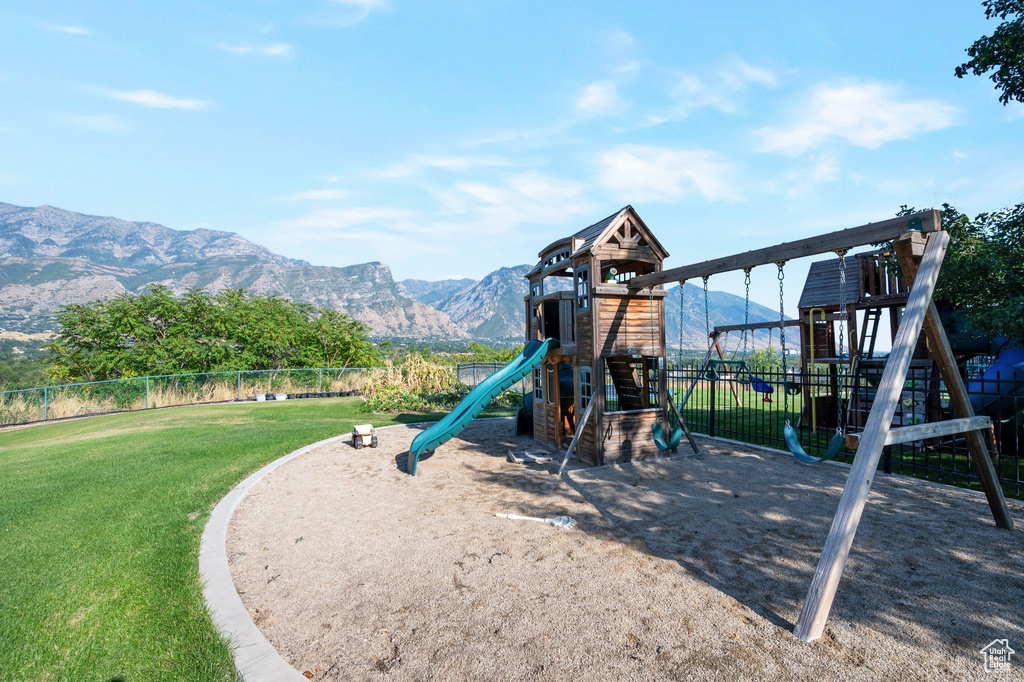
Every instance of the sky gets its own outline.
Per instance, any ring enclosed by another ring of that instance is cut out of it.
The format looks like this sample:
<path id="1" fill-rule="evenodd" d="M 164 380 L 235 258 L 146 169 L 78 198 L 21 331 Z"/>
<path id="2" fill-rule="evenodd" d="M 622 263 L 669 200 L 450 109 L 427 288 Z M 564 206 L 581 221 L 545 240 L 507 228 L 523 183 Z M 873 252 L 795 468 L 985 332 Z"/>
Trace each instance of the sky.
<path id="1" fill-rule="evenodd" d="M 953 76 L 971 42 L 995 29 L 979 2 L 598 2 L 347 0 L 272 1 L 220 2 L 0 2 L 0 201 L 156 222 L 178 229 L 231 230 L 287 256 L 335 267 L 376 260 L 390 264 L 396 279 L 478 278 L 499 267 L 535 262 L 542 247 L 631 204 L 670 253 L 668 268 L 892 217 L 902 204 L 928 209 L 948 202 L 970 215 L 1024 202 L 1024 105 L 1003 106 L 988 78 Z M 755 269 L 752 300 L 778 306 L 775 268 Z M 792 312 L 810 261 L 788 264 L 787 312 Z M 710 287 L 742 294 L 742 273 L 713 277 Z"/>

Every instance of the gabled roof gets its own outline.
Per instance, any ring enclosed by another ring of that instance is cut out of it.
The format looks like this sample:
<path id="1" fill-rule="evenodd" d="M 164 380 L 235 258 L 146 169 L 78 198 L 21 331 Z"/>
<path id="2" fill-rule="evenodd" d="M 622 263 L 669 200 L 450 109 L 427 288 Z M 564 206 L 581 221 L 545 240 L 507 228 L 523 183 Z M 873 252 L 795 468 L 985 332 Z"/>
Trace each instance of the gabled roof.
<path id="1" fill-rule="evenodd" d="M 569 248 L 569 257 L 573 258 L 601 246 L 615 233 L 627 218 L 632 220 L 634 227 L 638 228 L 657 255 L 662 259 L 669 257 L 667 252 L 631 206 L 627 205 L 618 211 L 595 223 L 586 227 L 569 237 L 562 238 L 551 243 L 538 254 L 540 261 L 525 275 L 528 277 L 544 270 L 550 270 L 551 266 L 545 267 L 544 260 L 558 249 Z"/>
<path id="2" fill-rule="evenodd" d="M 628 210 L 632 210 L 631 206 L 627 205 L 613 214 L 581 230 L 573 235 L 574 239 L 582 240 L 583 242 L 575 251 L 573 255 L 592 248 L 596 242 L 623 213 Z"/>
<path id="3" fill-rule="evenodd" d="M 840 271 L 839 267 L 840 259 L 836 258 L 831 260 L 815 262 L 811 264 L 797 308 L 804 309 L 818 307 L 836 307 L 841 305 L 859 302 L 859 259 L 847 255 L 846 262 L 846 282 L 845 301 L 840 302 Z"/>
<path id="4" fill-rule="evenodd" d="M 574 240 L 579 239 L 584 241 L 573 253 L 574 257 L 580 254 L 594 249 L 604 244 L 619 227 L 626 218 L 632 219 L 634 225 L 641 230 L 653 249 L 662 260 L 668 257 L 668 253 L 636 212 L 631 205 L 627 205 L 614 214 L 582 230 L 574 235 Z"/>

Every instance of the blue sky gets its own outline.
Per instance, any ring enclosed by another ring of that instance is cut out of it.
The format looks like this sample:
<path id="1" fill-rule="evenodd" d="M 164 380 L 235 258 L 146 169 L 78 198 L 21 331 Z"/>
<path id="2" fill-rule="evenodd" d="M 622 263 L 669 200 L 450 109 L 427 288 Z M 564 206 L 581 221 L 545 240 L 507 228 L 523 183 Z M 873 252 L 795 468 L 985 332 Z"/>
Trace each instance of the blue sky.
<path id="1" fill-rule="evenodd" d="M 179 229 L 206 227 L 234 231 L 288 256 L 338 266 L 380 259 L 391 265 L 397 278 L 479 277 L 502 265 L 533 262 L 542 246 L 632 203 L 672 254 L 669 267 L 891 217 L 902 203 L 928 208 L 948 201 L 971 215 L 1024 201 L 1024 105 L 1002 106 L 988 79 L 953 77 L 968 45 L 995 27 L 975 2 L 745 3 L 675 3 L 350 0 L 302 2 L 0 2 L 0 200 L 21 205 L 49 204 L 88 213 L 154 221 Z M 755 271 L 754 300 L 776 306 L 775 272 Z M 741 292 L 741 275 L 715 277 L 711 288 Z M 807 263 L 792 263 L 790 279 L 802 283 Z"/>

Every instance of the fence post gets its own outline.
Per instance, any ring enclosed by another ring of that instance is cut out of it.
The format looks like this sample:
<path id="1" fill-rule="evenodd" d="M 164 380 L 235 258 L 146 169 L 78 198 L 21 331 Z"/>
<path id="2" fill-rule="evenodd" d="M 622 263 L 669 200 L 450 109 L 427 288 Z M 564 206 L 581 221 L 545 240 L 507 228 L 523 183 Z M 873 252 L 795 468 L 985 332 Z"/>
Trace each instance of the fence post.
<path id="1" fill-rule="evenodd" d="M 43 421 L 46 421 L 48 417 L 48 387 L 44 387 L 44 410 Z"/>
<path id="2" fill-rule="evenodd" d="M 318 386 L 317 393 L 322 392 L 322 368 L 318 368 Z"/>
<path id="3" fill-rule="evenodd" d="M 715 437 L 716 395 L 716 387 L 717 381 L 713 379 L 709 381 L 710 387 L 709 397 L 710 402 L 709 411 L 709 436 Z"/>
<path id="4" fill-rule="evenodd" d="M 146 392 L 146 396 L 145 409 L 150 409 L 150 381 L 148 375 L 145 380 Z"/>
<path id="5" fill-rule="evenodd" d="M 241 371 L 237 371 L 237 393 L 236 400 L 239 401 L 241 400 Z"/>

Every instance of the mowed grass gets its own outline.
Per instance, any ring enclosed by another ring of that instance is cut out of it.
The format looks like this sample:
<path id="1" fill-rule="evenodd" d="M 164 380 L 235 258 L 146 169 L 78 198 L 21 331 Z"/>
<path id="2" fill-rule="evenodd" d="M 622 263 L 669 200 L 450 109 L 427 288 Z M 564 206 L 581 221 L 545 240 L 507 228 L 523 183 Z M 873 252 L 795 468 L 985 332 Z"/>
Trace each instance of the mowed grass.
<path id="1" fill-rule="evenodd" d="M 354 423 L 372 422 L 376 426 L 436 419 L 436 414 L 371 415 L 359 412 L 362 400 L 351 398 L 177 408 L 92 418 L 0 432 L 0 680 L 231 680 L 235 676 L 231 652 L 215 631 L 205 608 L 198 571 L 198 548 L 202 530 L 214 505 L 241 480 L 265 464 L 304 445 L 350 431 Z"/>

